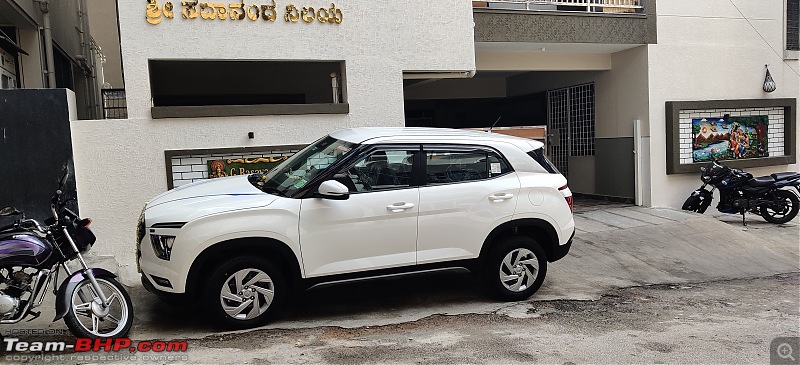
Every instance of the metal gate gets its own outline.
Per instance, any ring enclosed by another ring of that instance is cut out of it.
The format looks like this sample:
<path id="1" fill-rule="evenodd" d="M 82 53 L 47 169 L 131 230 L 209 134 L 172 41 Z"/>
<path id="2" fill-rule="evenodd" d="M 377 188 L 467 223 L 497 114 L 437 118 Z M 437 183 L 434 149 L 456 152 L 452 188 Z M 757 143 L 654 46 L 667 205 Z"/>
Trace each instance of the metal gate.
<path id="1" fill-rule="evenodd" d="M 559 89 L 547 91 L 548 113 L 548 150 L 550 158 L 557 168 L 565 177 L 569 178 L 569 166 L 568 161 L 570 156 L 590 156 L 595 154 L 595 106 L 594 83 L 590 83 Z"/>

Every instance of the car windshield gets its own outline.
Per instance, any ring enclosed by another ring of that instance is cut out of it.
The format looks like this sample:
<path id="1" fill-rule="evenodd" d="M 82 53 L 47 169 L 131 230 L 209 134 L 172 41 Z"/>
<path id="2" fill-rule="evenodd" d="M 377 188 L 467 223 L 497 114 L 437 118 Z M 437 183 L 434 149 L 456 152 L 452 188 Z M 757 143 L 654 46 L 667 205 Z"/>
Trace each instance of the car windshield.
<path id="1" fill-rule="evenodd" d="M 321 173 L 352 150 L 357 144 L 340 140 L 327 136 L 317 141 L 295 154 L 262 177 L 263 183 L 256 183 L 251 177 L 250 182 L 265 192 L 285 196 L 290 196 L 303 187 Z"/>

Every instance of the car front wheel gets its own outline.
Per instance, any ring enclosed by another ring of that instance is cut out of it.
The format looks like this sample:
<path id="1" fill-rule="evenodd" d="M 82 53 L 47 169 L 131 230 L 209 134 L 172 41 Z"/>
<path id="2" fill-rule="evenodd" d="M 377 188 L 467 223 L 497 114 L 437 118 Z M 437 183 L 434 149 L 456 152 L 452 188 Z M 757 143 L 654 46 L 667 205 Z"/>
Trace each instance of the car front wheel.
<path id="1" fill-rule="evenodd" d="M 256 257 L 237 257 L 228 260 L 211 272 L 208 282 L 208 286 L 204 289 L 204 299 L 208 312 L 217 323 L 227 328 L 236 329 L 251 328 L 266 324 L 278 310 L 287 292 L 287 285 L 281 272 L 280 267 L 265 259 Z"/>
<path id="2" fill-rule="evenodd" d="M 503 240 L 492 251 L 484 268 L 484 277 L 491 292 L 501 300 L 514 301 L 527 299 L 539 289 L 545 278 L 547 267 L 547 261 L 544 251 L 536 241 L 528 237 L 515 236 Z"/>

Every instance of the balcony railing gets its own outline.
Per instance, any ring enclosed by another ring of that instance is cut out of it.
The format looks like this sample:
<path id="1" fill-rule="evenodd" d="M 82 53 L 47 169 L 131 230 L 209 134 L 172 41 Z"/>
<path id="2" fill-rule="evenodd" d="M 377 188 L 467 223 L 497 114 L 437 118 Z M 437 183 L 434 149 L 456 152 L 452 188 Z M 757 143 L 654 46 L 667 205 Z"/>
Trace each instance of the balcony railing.
<path id="1" fill-rule="evenodd" d="M 639 13 L 643 12 L 643 0 L 486 0 L 482 1 L 473 1 L 473 8 L 480 8 L 509 9 L 537 11 L 568 11 L 589 12 L 612 13 Z"/>

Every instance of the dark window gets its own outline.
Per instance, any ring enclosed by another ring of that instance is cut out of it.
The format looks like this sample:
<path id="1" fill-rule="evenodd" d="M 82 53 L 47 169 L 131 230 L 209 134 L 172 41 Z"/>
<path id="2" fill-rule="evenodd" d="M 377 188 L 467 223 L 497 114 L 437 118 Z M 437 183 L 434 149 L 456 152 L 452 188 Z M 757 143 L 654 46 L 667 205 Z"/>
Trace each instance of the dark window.
<path id="1" fill-rule="evenodd" d="M 786 50 L 800 50 L 800 0 L 787 0 L 786 26 L 787 38 Z"/>
<path id="2" fill-rule="evenodd" d="M 412 169 L 415 150 L 379 150 L 362 159 L 341 173 L 336 175 L 335 179 L 347 186 L 350 192 L 361 192 L 402 188 L 411 186 Z"/>
<path id="3" fill-rule="evenodd" d="M 548 172 L 552 174 L 558 174 L 559 172 L 549 159 L 544 155 L 543 148 L 538 148 L 538 149 L 528 152 L 529 157 L 530 156 L 541 166 Z"/>
<path id="4" fill-rule="evenodd" d="M 67 55 L 61 48 L 54 45 L 53 49 L 54 69 L 56 83 L 55 88 L 67 88 L 76 92 L 73 70 L 73 65 L 70 59 Z"/>
<path id="5" fill-rule="evenodd" d="M 426 152 L 426 167 L 427 183 L 432 184 L 453 183 L 486 179 L 502 175 L 512 171 L 507 162 L 496 153 L 482 150 L 466 151 L 451 151 L 443 150 L 441 151 L 430 151 Z"/>
<path id="6" fill-rule="evenodd" d="M 243 61 L 221 60 L 149 60 L 149 67 L 153 106 L 261 105 L 268 104 L 331 104 L 344 102 L 343 81 L 344 67 L 341 61 Z"/>

